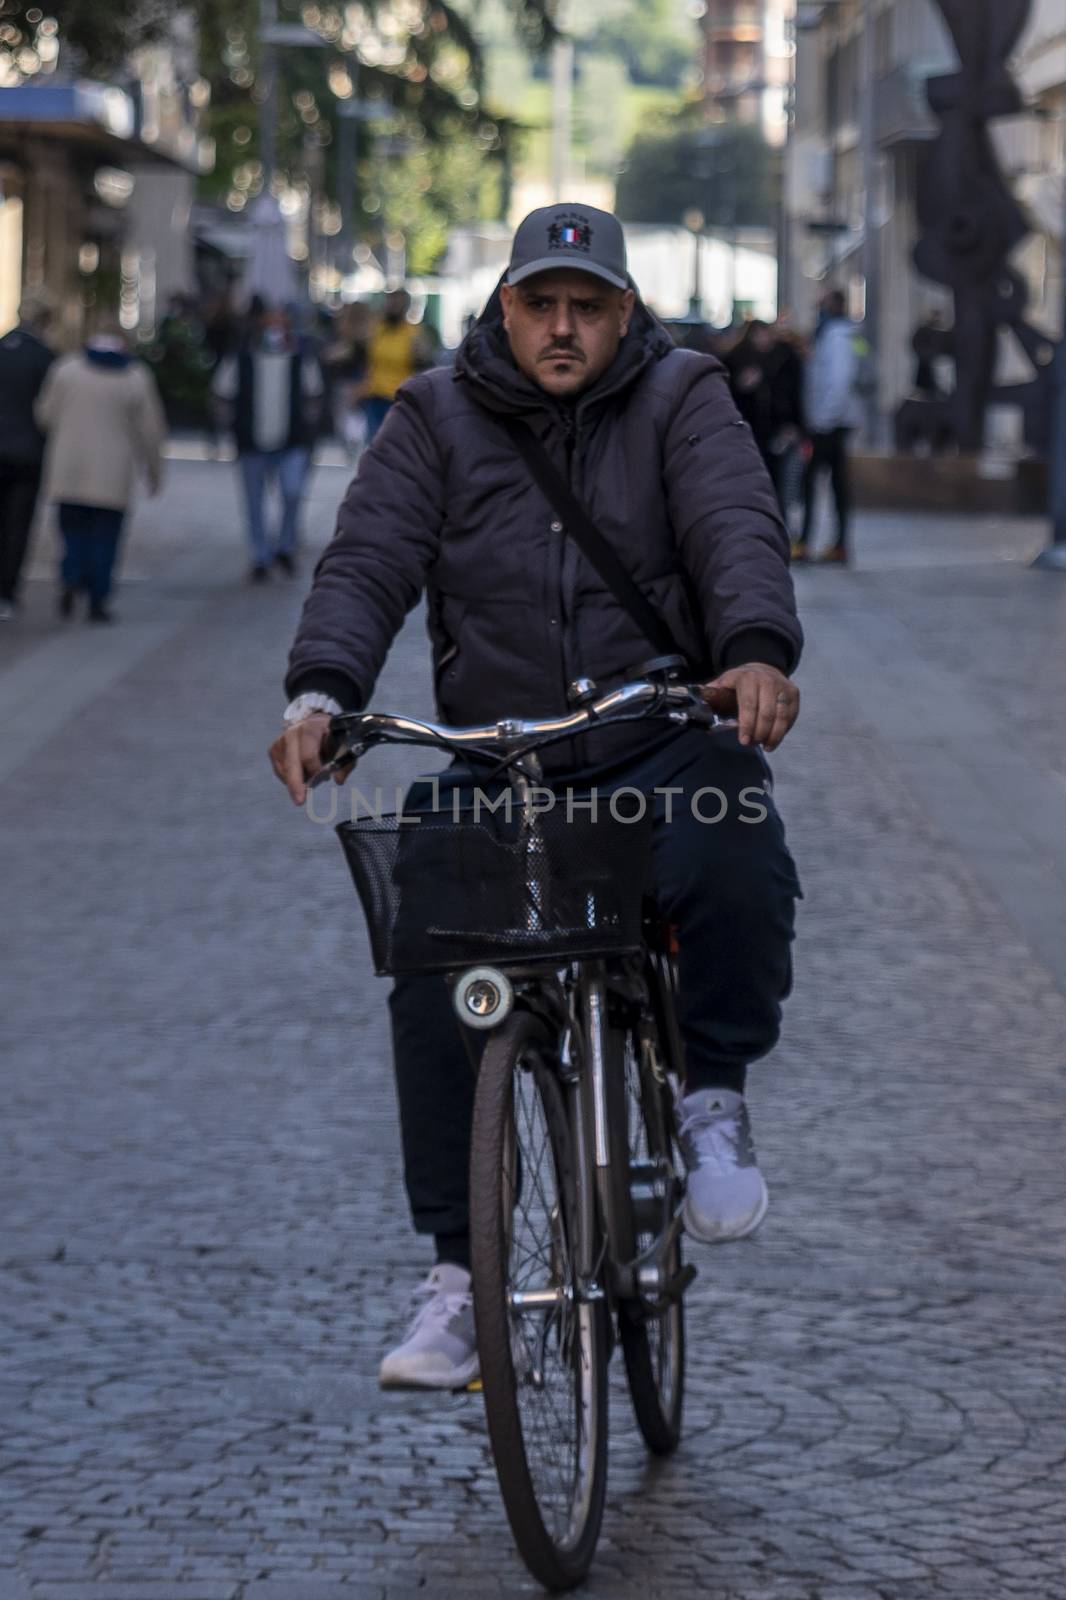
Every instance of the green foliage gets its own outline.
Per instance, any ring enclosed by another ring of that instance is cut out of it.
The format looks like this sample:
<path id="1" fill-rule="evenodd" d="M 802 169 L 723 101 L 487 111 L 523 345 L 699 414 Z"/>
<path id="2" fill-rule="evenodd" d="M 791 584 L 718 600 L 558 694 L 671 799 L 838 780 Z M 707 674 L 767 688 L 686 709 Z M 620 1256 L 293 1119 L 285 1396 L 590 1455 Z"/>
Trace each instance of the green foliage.
<path id="1" fill-rule="evenodd" d="M 446 246 L 450 229 L 459 221 L 472 221 L 495 212 L 498 200 L 499 171 L 486 162 L 470 140 L 460 140 L 447 144 L 427 145 L 400 161 L 389 162 L 381 168 L 380 199 L 390 227 L 402 229 L 407 239 L 407 269 L 416 276 L 436 270 Z"/>
<path id="2" fill-rule="evenodd" d="M 290 183 L 337 194 L 338 107 L 345 96 L 345 82 L 357 78 L 358 100 L 382 107 L 373 122 L 360 122 L 356 190 L 364 209 L 356 214 L 357 233 L 368 239 L 399 227 L 407 234 L 411 270 L 424 270 L 441 252 L 449 226 L 502 203 L 501 172 L 509 161 L 515 130 L 505 118 L 488 119 L 481 107 L 483 59 L 472 25 L 477 1 L 366 0 L 356 9 L 339 0 L 278 0 L 278 21 L 308 25 L 323 37 L 323 47 L 278 50 L 277 169 Z M 259 0 L 186 0 L 198 34 L 199 69 L 211 88 L 205 130 L 216 142 L 216 167 L 202 182 L 202 195 L 238 209 L 261 187 L 258 123 L 264 83 L 259 39 Z M 51 69 L 59 52 L 59 67 L 99 78 L 121 79 L 133 50 L 166 37 L 176 14 L 172 0 L 64 0 L 53 8 L 0 0 L 0 70 L 9 82 Z M 508 9 L 525 48 L 538 53 L 554 39 L 556 0 L 508 0 Z M 358 16 L 373 29 L 372 48 L 355 53 L 358 40 L 350 30 Z"/>
<path id="3" fill-rule="evenodd" d="M 203 326 L 195 316 L 168 316 L 164 318 L 153 339 L 141 345 L 137 353 L 152 367 L 168 419 L 172 426 L 200 426 L 207 412 L 210 382 L 214 366 L 214 358 L 205 341 Z"/>
<path id="4" fill-rule="evenodd" d="M 619 57 L 625 64 L 632 82 L 641 85 L 656 85 L 679 88 L 687 70 L 692 67 L 695 56 L 695 30 L 691 25 L 686 29 L 679 25 L 677 6 L 670 0 L 636 0 L 623 14 L 603 20 L 588 41 L 589 49 Z"/>
<path id="5" fill-rule="evenodd" d="M 519 33 L 528 48 L 536 54 L 544 53 L 560 35 L 556 20 L 559 8 L 557 0 L 510 0 L 510 8 L 514 14 Z"/>
<path id="6" fill-rule="evenodd" d="M 757 127 L 732 124 L 693 126 L 679 118 L 635 139 L 618 182 L 616 209 L 620 217 L 629 222 L 677 224 L 689 210 L 700 210 L 708 226 L 770 227 L 774 224 L 778 181 L 778 157 Z"/>
<path id="7" fill-rule="evenodd" d="M 0 82 L 31 78 L 52 63 L 57 24 L 63 66 L 74 66 L 86 76 L 107 77 L 121 70 L 131 50 L 165 35 L 173 11 L 167 0 L 79 0 L 64 0 L 58 5 L 24 3 L 20 0 L 0 0 Z"/>
<path id="8" fill-rule="evenodd" d="M 314 25 L 332 47 L 283 50 L 278 55 L 277 167 L 291 182 L 336 196 L 343 181 L 336 167 L 343 144 L 339 111 L 347 85 L 361 105 L 372 101 L 379 109 L 371 121 L 360 118 L 357 128 L 359 155 L 354 176 L 357 236 L 372 243 L 396 228 L 406 233 L 411 270 L 422 270 L 441 253 L 449 226 L 497 209 L 502 200 L 501 170 L 508 161 L 515 131 L 507 119 L 488 119 L 481 106 L 483 56 L 466 13 L 438 0 L 418 0 L 403 11 L 403 27 L 388 0 L 364 0 L 364 12 L 382 25 L 356 57 L 354 38 L 346 32 L 346 13 L 323 2 L 315 10 Z M 216 144 L 216 169 L 201 185 L 204 195 L 236 206 L 259 191 L 258 133 L 261 68 L 258 43 L 258 0 L 193 0 L 201 18 L 201 68 L 212 87 L 208 126 Z M 545 0 L 535 8 L 514 0 L 511 8 L 528 39 L 535 43 L 533 20 L 539 14 L 546 29 L 551 7 Z M 281 21 L 308 20 L 308 9 L 286 0 L 278 7 Z"/>

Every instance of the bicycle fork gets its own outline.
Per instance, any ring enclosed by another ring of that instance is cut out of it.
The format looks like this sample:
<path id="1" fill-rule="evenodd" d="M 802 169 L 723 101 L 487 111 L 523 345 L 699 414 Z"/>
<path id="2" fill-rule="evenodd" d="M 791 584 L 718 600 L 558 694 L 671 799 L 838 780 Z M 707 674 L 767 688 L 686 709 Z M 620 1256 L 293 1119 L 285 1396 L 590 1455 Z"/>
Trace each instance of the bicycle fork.
<path id="1" fill-rule="evenodd" d="M 595 1285 L 597 1299 L 609 1285 L 615 1300 L 638 1301 L 651 1311 L 684 1292 L 696 1273 L 690 1266 L 672 1277 L 668 1267 L 682 1222 L 680 1208 L 672 1204 L 674 1197 L 661 1190 L 663 1175 L 652 1170 L 629 1171 L 627 1128 L 615 1130 L 619 1137 L 612 1141 L 611 1117 L 612 1089 L 611 1074 L 620 1072 L 621 1062 L 613 1058 L 604 963 L 588 961 L 582 968 L 577 997 L 581 1021 L 582 1061 L 572 1100 L 581 1220 L 580 1278 Z M 653 1243 L 642 1255 L 635 1255 L 635 1225 L 653 1219 Z M 626 1172 L 619 1175 L 612 1170 L 612 1143 L 626 1151 Z M 593 1277 L 585 1280 L 586 1256 L 597 1257 L 589 1262 Z M 624 1103 L 615 1115 L 627 1116 Z"/>

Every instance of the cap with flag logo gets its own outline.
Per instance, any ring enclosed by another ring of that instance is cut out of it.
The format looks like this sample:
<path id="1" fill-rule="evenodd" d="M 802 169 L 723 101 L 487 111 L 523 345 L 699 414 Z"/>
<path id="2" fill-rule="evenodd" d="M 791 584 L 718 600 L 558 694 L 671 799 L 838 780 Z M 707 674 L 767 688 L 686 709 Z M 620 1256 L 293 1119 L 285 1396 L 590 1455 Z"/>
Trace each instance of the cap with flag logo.
<path id="1" fill-rule="evenodd" d="M 609 213 L 580 204 L 560 203 L 532 211 L 520 224 L 515 234 L 506 282 L 515 285 L 538 273 L 555 269 L 581 270 L 621 289 L 629 288 L 624 234 L 619 220 Z"/>

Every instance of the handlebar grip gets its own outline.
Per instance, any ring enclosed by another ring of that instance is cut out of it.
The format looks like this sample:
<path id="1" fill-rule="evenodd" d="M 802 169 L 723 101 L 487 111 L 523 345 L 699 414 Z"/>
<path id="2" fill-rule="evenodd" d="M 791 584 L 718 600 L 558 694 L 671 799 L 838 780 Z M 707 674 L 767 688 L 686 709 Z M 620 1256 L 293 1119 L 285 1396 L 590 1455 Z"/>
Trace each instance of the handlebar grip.
<path id="1" fill-rule="evenodd" d="M 714 711 L 710 706 L 704 707 L 695 707 L 685 713 L 693 724 L 706 728 L 710 731 L 726 731 L 737 728 L 738 723 L 736 718 L 724 717 Z"/>
<path id="2" fill-rule="evenodd" d="M 361 743 L 349 741 L 346 715 L 331 716 L 328 732 L 321 746 L 321 754 L 325 759 L 325 764 L 308 782 L 308 788 L 316 788 L 327 782 L 338 772 L 356 765 L 365 748 Z"/>

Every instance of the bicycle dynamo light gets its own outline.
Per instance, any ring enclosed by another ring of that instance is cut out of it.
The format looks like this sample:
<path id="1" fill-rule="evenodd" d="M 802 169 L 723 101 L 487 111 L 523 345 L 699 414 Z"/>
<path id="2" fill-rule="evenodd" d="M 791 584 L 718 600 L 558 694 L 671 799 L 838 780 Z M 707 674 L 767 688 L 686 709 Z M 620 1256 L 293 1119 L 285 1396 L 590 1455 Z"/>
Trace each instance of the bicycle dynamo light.
<path id="1" fill-rule="evenodd" d="M 453 990 L 453 1003 L 458 1017 L 466 1026 L 477 1029 L 489 1029 L 497 1026 L 505 1020 L 513 1008 L 514 992 L 510 980 L 499 970 L 489 967 L 476 967 L 463 974 Z"/>

